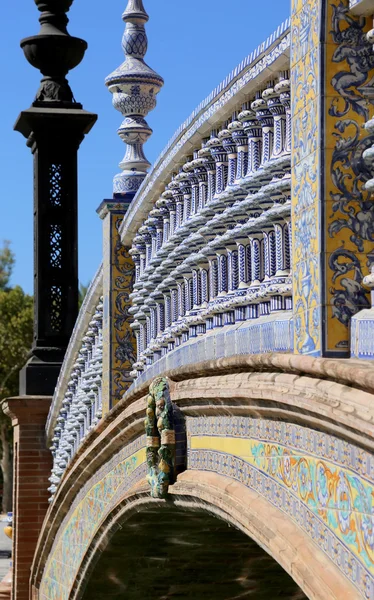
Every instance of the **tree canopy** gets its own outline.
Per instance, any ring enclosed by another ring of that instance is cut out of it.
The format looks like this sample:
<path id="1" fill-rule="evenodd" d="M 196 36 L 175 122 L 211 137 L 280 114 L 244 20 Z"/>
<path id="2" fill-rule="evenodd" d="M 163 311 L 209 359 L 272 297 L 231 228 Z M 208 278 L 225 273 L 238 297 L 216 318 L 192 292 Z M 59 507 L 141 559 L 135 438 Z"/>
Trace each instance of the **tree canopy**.
<path id="1" fill-rule="evenodd" d="M 13 287 L 9 285 L 15 260 L 14 255 L 10 248 L 9 243 L 5 242 L 0 250 L 0 401 L 5 398 L 18 395 L 19 391 L 19 372 L 25 363 L 27 355 L 31 348 L 33 335 L 33 298 L 25 293 L 20 286 Z M 3 498 L 2 507 L 4 512 L 11 510 L 12 487 L 12 428 L 9 420 L 0 408 L 0 420 L 1 468 L 3 476 Z"/>
<path id="2" fill-rule="evenodd" d="M 31 347 L 33 331 L 33 299 L 29 296 L 18 286 L 5 290 L 0 290 L 0 400 L 8 396 L 18 394 L 18 373 L 26 361 L 27 355 Z"/>
<path id="3" fill-rule="evenodd" d="M 0 251 L 0 399 L 10 395 L 16 395 L 18 391 L 18 372 L 26 361 L 26 357 L 31 347 L 33 331 L 33 299 L 22 290 L 20 286 L 9 287 L 9 283 L 15 261 L 13 252 L 6 241 Z"/>
<path id="4" fill-rule="evenodd" d="M 12 273 L 15 260 L 14 254 L 11 250 L 9 241 L 4 241 L 3 246 L 0 250 L 0 290 L 5 290 L 7 287 Z"/>

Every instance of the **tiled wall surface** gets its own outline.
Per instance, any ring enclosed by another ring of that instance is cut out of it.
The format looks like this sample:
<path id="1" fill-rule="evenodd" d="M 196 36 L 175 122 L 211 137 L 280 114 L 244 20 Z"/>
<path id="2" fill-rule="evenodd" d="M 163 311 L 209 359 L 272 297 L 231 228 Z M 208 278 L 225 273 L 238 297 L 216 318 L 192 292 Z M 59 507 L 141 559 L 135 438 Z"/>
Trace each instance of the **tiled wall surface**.
<path id="1" fill-rule="evenodd" d="M 138 377 L 136 384 L 140 385 L 146 381 L 150 381 L 155 377 L 169 370 L 178 368 L 184 365 L 193 364 L 200 362 L 239 355 L 252 354 L 258 354 L 270 352 L 293 352 L 293 324 L 292 315 L 285 312 L 276 316 L 272 315 L 261 317 L 256 320 L 223 327 L 219 330 L 214 330 L 207 335 L 190 339 L 187 343 L 171 352 L 157 361 Z"/>
<path id="2" fill-rule="evenodd" d="M 362 160 L 362 152 L 374 142 L 362 127 L 369 117 L 369 85 L 374 74 L 374 55 L 365 33 L 373 26 L 370 20 L 356 17 L 349 13 L 349 0 L 293 0 L 292 12 L 291 75 L 293 90 L 293 228 L 295 232 L 293 261 L 294 271 L 295 351 L 302 354 L 347 356 L 349 345 L 349 326 L 351 317 L 360 310 L 369 306 L 368 297 L 361 285 L 362 277 L 367 274 L 373 257 L 371 234 L 374 212 L 362 187 L 369 174 Z"/>
<path id="3" fill-rule="evenodd" d="M 134 442 L 128 445 L 100 469 L 79 492 L 67 516 L 62 523 L 46 565 L 40 588 L 40 599 L 51 599 L 67 600 L 79 568 L 87 550 L 100 523 L 111 511 L 120 498 L 139 480 L 145 476 L 145 436 L 141 436 Z"/>
<path id="4" fill-rule="evenodd" d="M 103 286 L 104 297 L 103 332 L 104 336 L 103 345 L 103 414 L 107 413 L 119 400 L 132 383 L 132 379 L 129 374 L 133 363 L 136 359 L 136 339 L 130 327 L 132 318 L 128 311 L 131 304 L 129 295 L 133 288 L 135 269 L 133 261 L 126 247 L 121 243 L 119 229 L 126 211 L 120 203 L 112 205 L 108 202 L 106 206 L 106 213 L 103 224 L 104 252 L 104 263 Z"/>
<path id="5" fill-rule="evenodd" d="M 361 449 L 324 433 L 293 424 L 242 417 L 211 417 L 191 418 L 187 419 L 188 443 L 188 468 L 215 472 L 238 481 L 255 490 L 294 521 L 344 574 L 355 586 L 363 598 L 374 598 L 374 540 L 373 536 L 374 518 L 374 457 Z"/>
<path id="6" fill-rule="evenodd" d="M 374 457 L 365 451 L 330 435 L 294 424 L 247 417 L 187 417 L 188 469 L 215 472 L 254 490 L 293 521 L 336 566 L 355 587 L 363 598 L 374 599 Z M 104 465 L 79 493 L 60 528 L 46 566 L 40 589 L 40 598 L 44 600 L 67 599 L 83 559 L 95 534 L 104 520 L 128 491 L 146 474 L 145 453 L 145 436 L 141 436 Z"/>

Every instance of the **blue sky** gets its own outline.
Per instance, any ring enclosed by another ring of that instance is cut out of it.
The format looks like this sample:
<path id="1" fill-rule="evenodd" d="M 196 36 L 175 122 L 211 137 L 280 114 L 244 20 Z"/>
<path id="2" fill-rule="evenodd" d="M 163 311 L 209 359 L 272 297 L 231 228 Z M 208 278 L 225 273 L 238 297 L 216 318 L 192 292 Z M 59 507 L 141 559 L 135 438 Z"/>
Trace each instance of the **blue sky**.
<path id="1" fill-rule="evenodd" d="M 165 78 L 165 85 L 158 97 L 158 107 L 147 117 L 154 133 L 144 148 L 150 163 L 155 160 L 179 125 L 229 72 L 289 16 L 290 0 L 188 0 L 143 0 L 150 18 L 147 28 L 149 48 L 145 61 Z M 112 179 L 124 154 L 125 147 L 115 132 L 121 122 L 121 115 L 111 106 L 111 96 L 104 84 L 104 78 L 122 62 L 121 39 L 124 27 L 121 17 L 127 0 L 98 1 L 75 0 L 69 15 L 69 33 L 87 40 L 89 46 L 84 60 L 68 77 L 76 99 L 88 110 L 98 113 L 98 121 L 81 146 L 79 157 L 79 274 L 81 283 L 89 283 L 101 260 L 102 252 L 101 222 L 95 210 L 102 200 L 112 196 Z M 19 46 L 20 39 L 38 33 L 38 12 L 32 0 L 21 0 L 20 3 L 4 2 L 0 27 L 2 91 L 0 95 L 0 200 L 1 204 L 0 241 L 10 239 L 17 260 L 12 283 L 22 285 L 27 292 L 32 293 L 33 272 L 32 205 L 32 156 L 21 135 L 13 131 L 13 125 L 20 111 L 29 107 L 38 88 L 41 74 L 27 63 Z"/>

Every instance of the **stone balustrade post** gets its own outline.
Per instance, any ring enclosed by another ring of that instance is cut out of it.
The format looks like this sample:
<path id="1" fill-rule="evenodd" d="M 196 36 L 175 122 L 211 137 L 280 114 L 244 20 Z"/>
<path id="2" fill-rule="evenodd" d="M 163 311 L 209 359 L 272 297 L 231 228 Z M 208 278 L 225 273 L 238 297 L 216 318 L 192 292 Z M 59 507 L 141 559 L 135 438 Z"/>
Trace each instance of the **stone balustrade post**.
<path id="1" fill-rule="evenodd" d="M 103 315 L 103 346 L 102 397 L 103 414 L 107 413 L 121 398 L 132 382 L 131 371 L 137 355 L 136 339 L 131 327 L 133 319 L 128 311 L 131 306 L 130 294 L 133 292 L 135 280 L 135 265 L 130 253 L 130 249 L 122 244 L 119 229 L 124 216 L 127 211 L 131 200 L 123 201 L 109 200 L 104 200 L 100 205 L 97 211 L 103 222 L 103 296 L 104 300 Z"/>
<path id="2" fill-rule="evenodd" d="M 29 584 L 31 567 L 39 535 L 49 506 L 48 501 L 49 492 L 48 488 L 52 465 L 52 455 L 46 444 L 45 426 L 51 403 L 51 397 L 39 396 L 24 396 L 6 399 L 2 403 L 2 407 L 5 414 L 11 418 L 14 432 L 13 473 L 14 478 L 13 499 L 13 539 L 12 572 L 12 600 L 29 600 Z"/>

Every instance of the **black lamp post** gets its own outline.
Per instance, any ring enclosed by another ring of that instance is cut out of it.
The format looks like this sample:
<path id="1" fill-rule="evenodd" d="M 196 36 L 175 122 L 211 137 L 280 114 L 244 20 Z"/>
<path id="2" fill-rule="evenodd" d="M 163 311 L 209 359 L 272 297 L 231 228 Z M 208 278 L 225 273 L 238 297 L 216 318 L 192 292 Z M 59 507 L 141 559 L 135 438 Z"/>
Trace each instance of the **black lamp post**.
<path id="1" fill-rule="evenodd" d="M 67 73 L 81 62 L 88 44 L 83 40 L 70 36 L 66 29 L 68 19 L 66 15 L 73 0 L 34 0 L 40 12 L 41 29 L 38 35 L 21 40 L 21 46 L 28 61 L 42 72 L 41 84 L 31 108 L 20 113 L 14 128 L 24 135 L 34 157 L 34 298 L 35 306 L 33 347 L 28 361 L 20 373 L 20 395 L 52 395 L 78 312 L 77 215 L 77 155 L 80 144 L 97 119 L 97 115 L 83 110 L 81 105 L 75 101 L 66 77 Z"/>

